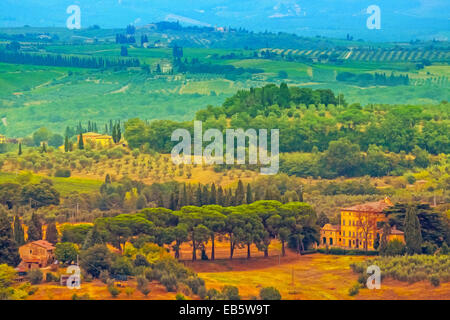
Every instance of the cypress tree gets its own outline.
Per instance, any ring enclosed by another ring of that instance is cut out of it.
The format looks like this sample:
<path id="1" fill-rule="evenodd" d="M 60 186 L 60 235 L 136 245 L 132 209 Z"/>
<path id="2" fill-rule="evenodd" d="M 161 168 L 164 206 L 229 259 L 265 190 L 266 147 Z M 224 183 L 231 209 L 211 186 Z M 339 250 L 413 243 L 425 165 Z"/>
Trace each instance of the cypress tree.
<path id="1" fill-rule="evenodd" d="M 247 186 L 246 200 L 247 204 L 249 204 L 253 203 L 253 196 L 251 188 L 251 186 L 249 183 Z"/>
<path id="2" fill-rule="evenodd" d="M 234 205 L 239 206 L 237 205 L 242 205 L 244 202 L 245 193 L 243 184 L 241 180 L 240 181 L 239 179 L 237 188 L 235 192 L 235 201 Z"/>
<path id="3" fill-rule="evenodd" d="M 53 244 L 56 244 L 58 241 L 58 231 L 55 222 L 52 222 L 48 224 L 46 231 L 46 235 L 45 239 L 49 242 Z"/>
<path id="4" fill-rule="evenodd" d="M 234 206 L 235 204 L 235 200 L 233 196 L 232 191 L 233 190 L 229 189 L 227 190 L 227 194 L 225 202 L 225 206 Z"/>
<path id="5" fill-rule="evenodd" d="M 20 261 L 20 258 L 16 241 L 14 239 L 13 231 L 9 220 L 6 211 L 0 208 L 0 264 L 7 264 L 14 267 L 18 265 Z"/>
<path id="6" fill-rule="evenodd" d="M 67 135 L 65 137 L 64 148 L 65 152 L 69 152 L 70 148 L 69 147 L 69 139 Z"/>
<path id="7" fill-rule="evenodd" d="M 21 245 L 25 244 L 24 234 L 24 230 L 19 216 L 16 214 L 14 218 L 14 237 L 15 241 L 18 246 L 23 246 Z"/>
<path id="8" fill-rule="evenodd" d="M 187 195 L 186 184 L 183 184 L 183 186 L 180 186 L 179 191 L 179 199 L 178 203 L 177 210 L 187 205 L 186 203 Z"/>
<path id="9" fill-rule="evenodd" d="M 379 247 L 379 251 L 381 255 L 385 255 L 388 243 L 388 237 L 390 233 L 390 227 L 388 223 L 385 223 L 383 226 L 381 241 Z"/>
<path id="10" fill-rule="evenodd" d="M 104 242 L 102 237 L 100 233 L 98 232 L 97 227 L 95 224 L 94 226 L 88 233 L 83 244 L 82 249 L 85 250 L 97 244 L 103 244 Z"/>
<path id="11" fill-rule="evenodd" d="M 45 141 L 44 143 L 43 141 L 42 148 L 42 152 L 45 153 L 47 152 L 46 145 Z"/>
<path id="12" fill-rule="evenodd" d="M 80 132 L 79 136 L 79 140 L 78 145 L 80 150 L 83 150 L 84 148 L 84 144 L 82 132 Z"/>
<path id="13" fill-rule="evenodd" d="M 210 198 L 209 189 L 208 191 L 208 187 L 206 184 L 204 187 L 203 185 L 202 198 L 202 205 L 206 205 L 210 204 L 209 202 Z"/>
<path id="14" fill-rule="evenodd" d="M 217 194 L 217 204 L 221 206 L 225 206 L 224 203 L 224 195 L 223 190 L 221 186 L 219 186 Z"/>
<path id="15" fill-rule="evenodd" d="M 193 203 L 193 197 L 194 199 L 193 193 L 193 189 L 191 184 L 189 184 L 187 188 L 186 205 L 192 205 Z"/>
<path id="16" fill-rule="evenodd" d="M 117 142 L 120 142 L 122 135 L 121 137 L 121 132 L 120 121 L 117 125 L 116 134 Z"/>
<path id="17" fill-rule="evenodd" d="M 202 189 L 200 183 L 197 188 L 196 197 L 196 206 L 202 206 Z"/>
<path id="18" fill-rule="evenodd" d="M 19 149 L 18 150 L 18 154 L 19 156 L 22 155 L 22 145 L 20 142 L 18 147 Z"/>
<path id="19" fill-rule="evenodd" d="M 299 197 L 299 202 L 304 202 L 304 198 L 303 185 L 301 185 L 300 188 L 301 189 L 297 192 Z"/>
<path id="20" fill-rule="evenodd" d="M 406 212 L 404 224 L 405 228 L 404 230 L 405 236 L 406 247 L 408 254 L 413 254 L 417 253 L 417 254 L 421 253 L 422 238 L 420 222 L 418 218 L 415 205 L 409 205 Z"/>
<path id="21" fill-rule="evenodd" d="M 111 133 L 113 141 L 115 143 L 117 142 L 116 133 L 116 127 L 117 126 L 113 125 L 112 130 L 112 135 Z"/>
<path id="22" fill-rule="evenodd" d="M 267 187 L 266 186 L 264 198 L 263 200 L 272 200 L 271 192 L 269 188 Z"/>
<path id="23" fill-rule="evenodd" d="M 31 217 L 30 223 L 28 227 L 28 233 L 27 231 L 28 237 L 28 242 L 34 241 L 43 239 L 42 238 L 42 224 L 40 220 L 37 215 L 33 212 L 32 216 Z"/>
<path id="24" fill-rule="evenodd" d="M 176 205 L 175 193 L 173 192 L 171 192 L 170 196 L 169 209 L 172 210 L 176 210 L 177 204 Z"/>
<path id="25" fill-rule="evenodd" d="M 209 202 L 209 204 L 217 204 L 217 197 L 215 184 L 213 183 L 211 187 Z"/>

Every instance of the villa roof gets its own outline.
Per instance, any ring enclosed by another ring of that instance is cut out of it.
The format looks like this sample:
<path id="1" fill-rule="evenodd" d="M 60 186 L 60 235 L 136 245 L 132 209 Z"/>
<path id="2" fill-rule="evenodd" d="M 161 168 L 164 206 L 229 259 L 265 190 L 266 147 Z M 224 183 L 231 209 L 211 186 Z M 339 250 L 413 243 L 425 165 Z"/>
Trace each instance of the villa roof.
<path id="1" fill-rule="evenodd" d="M 326 224 L 322 227 L 322 230 L 331 231 L 340 231 L 340 225 L 336 225 Z"/>
<path id="2" fill-rule="evenodd" d="M 369 202 L 362 204 L 360 204 L 350 207 L 340 209 L 344 211 L 362 212 L 366 212 L 381 213 L 387 208 L 393 205 L 389 198 L 384 198 L 386 199 L 374 202 Z"/>
<path id="3" fill-rule="evenodd" d="M 45 240 L 39 240 L 32 242 L 32 244 L 37 245 L 46 249 L 49 250 L 55 249 L 55 247 L 49 242 Z"/>
<path id="4" fill-rule="evenodd" d="M 26 258 L 22 260 L 24 261 L 22 262 L 29 263 L 40 263 L 41 260 L 37 258 Z"/>

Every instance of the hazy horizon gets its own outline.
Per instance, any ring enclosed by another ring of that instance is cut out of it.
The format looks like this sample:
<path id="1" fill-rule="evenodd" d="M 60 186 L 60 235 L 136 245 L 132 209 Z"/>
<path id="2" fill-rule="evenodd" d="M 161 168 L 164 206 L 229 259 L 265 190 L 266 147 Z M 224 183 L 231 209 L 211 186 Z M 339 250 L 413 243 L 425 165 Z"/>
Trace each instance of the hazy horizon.
<path id="1" fill-rule="evenodd" d="M 407 41 L 416 39 L 427 40 L 438 39 L 447 41 L 450 34 L 448 0 L 398 0 L 394 1 L 382 0 L 375 1 L 371 0 L 321 0 L 313 1 L 291 0 L 262 0 L 257 2 L 248 0 L 205 0 L 187 1 L 175 0 L 159 2 L 151 0 L 48 0 L 44 3 L 37 0 L 24 0 L 19 3 L 14 0 L 3 0 L 0 4 L 0 27 L 20 27 L 27 25 L 34 27 L 64 27 L 69 16 L 66 12 L 67 7 L 74 4 L 81 8 L 82 29 L 96 24 L 103 28 L 122 28 L 129 24 L 140 26 L 159 21 L 179 21 L 185 25 L 242 27 L 254 31 L 288 32 L 306 36 L 344 37 L 349 34 L 356 38 L 377 41 Z M 381 11 L 381 30 L 369 30 L 365 24 L 369 16 L 366 11 L 370 5 L 377 5 Z"/>

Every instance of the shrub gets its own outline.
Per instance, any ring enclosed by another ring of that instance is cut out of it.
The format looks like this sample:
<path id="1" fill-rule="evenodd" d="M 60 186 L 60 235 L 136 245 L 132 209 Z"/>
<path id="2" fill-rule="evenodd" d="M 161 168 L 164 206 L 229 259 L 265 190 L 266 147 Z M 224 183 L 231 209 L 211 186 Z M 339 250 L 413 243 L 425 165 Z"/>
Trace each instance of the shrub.
<path id="1" fill-rule="evenodd" d="M 39 269 L 34 269 L 30 271 L 29 271 L 27 275 L 27 277 L 31 284 L 38 284 L 42 282 L 43 278 L 43 274 L 41 270 Z"/>
<path id="2" fill-rule="evenodd" d="M 351 296 L 354 296 L 358 294 L 359 292 L 360 286 L 359 284 L 355 284 L 352 288 L 349 289 L 349 293 L 347 293 Z"/>
<path id="3" fill-rule="evenodd" d="M 191 289 L 194 294 L 198 294 L 200 288 L 205 286 L 204 280 L 200 278 L 195 276 L 191 276 L 185 280 L 184 283 Z"/>
<path id="4" fill-rule="evenodd" d="M 163 275 L 163 272 L 161 270 L 155 269 L 151 269 L 151 270 L 145 273 L 146 278 L 150 281 L 160 281 Z"/>
<path id="5" fill-rule="evenodd" d="M 71 176 L 71 172 L 70 169 L 62 168 L 57 168 L 54 175 L 56 177 L 60 177 L 67 178 Z"/>
<path id="6" fill-rule="evenodd" d="M 261 289 L 259 295 L 262 301 L 263 300 L 281 300 L 281 295 L 279 291 L 276 288 L 272 287 L 266 287 Z"/>
<path id="7" fill-rule="evenodd" d="M 125 292 L 127 296 L 127 297 L 131 297 L 132 296 L 134 292 L 134 288 L 128 287 L 125 288 Z"/>
<path id="8" fill-rule="evenodd" d="M 185 296 L 183 295 L 184 294 L 178 293 L 175 298 L 177 300 L 186 300 Z"/>
<path id="9" fill-rule="evenodd" d="M 77 294 L 73 294 L 72 296 L 72 300 L 91 300 L 91 299 L 88 293 L 78 296 Z"/>
<path id="10" fill-rule="evenodd" d="M 38 290 L 40 288 L 36 287 L 31 287 L 29 291 L 28 290 L 28 295 L 30 295 L 30 296 L 35 294 Z"/>
<path id="11" fill-rule="evenodd" d="M 224 295 L 227 300 L 240 300 L 239 291 L 237 287 L 233 286 L 224 286 L 222 290 L 222 294 Z"/>
<path id="12" fill-rule="evenodd" d="M 103 283 L 107 284 L 107 282 L 108 282 L 110 278 L 109 273 L 107 270 L 102 270 L 99 275 L 99 278 Z"/>
<path id="13" fill-rule="evenodd" d="M 438 287 L 440 284 L 440 280 L 438 275 L 434 275 L 430 276 L 430 282 L 434 287 Z"/>
<path id="14" fill-rule="evenodd" d="M 108 290 L 112 297 L 115 298 L 121 293 L 119 289 L 116 286 L 112 285 L 108 285 Z"/>
<path id="15" fill-rule="evenodd" d="M 385 250 L 383 253 L 383 255 L 390 256 L 395 256 L 404 255 L 406 251 L 406 248 L 404 244 L 400 240 L 394 239 L 396 240 L 389 241 Z"/>
<path id="16" fill-rule="evenodd" d="M 225 298 L 222 294 L 221 292 L 216 289 L 212 288 L 213 289 L 209 289 L 206 293 L 206 298 L 209 300 L 224 300 Z"/>
<path id="17" fill-rule="evenodd" d="M 357 249 L 352 250 L 340 248 L 333 247 L 331 248 L 320 248 L 316 250 L 316 252 L 324 254 L 339 255 L 358 255 L 373 256 L 378 255 L 378 251 L 373 251 L 355 250 Z"/>
<path id="18" fill-rule="evenodd" d="M 450 250 L 447 244 L 447 243 L 444 242 L 441 248 L 440 249 L 440 254 L 447 255 L 450 253 Z"/>
<path id="19" fill-rule="evenodd" d="M 358 283 L 362 284 L 360 285 L 365 285 L 367 281 L 367 277 L 363 274 L 359 274 L 361 275 L 358 278 Z"/>
<path id="20" fill-rule="evenodd" d="M 149 281 L 146 278 L 142 276 L 138 276 L 137 279 L 137 286 L 138 290 L 146 296 L 150 293 L 150 290 L 148 286 L 149 285 Z"/>
<path id="21" fill-rule="evenodd" d="M 135 260 L 134 259 L 134 264 L 137 268 L 137 266 L 141 266 L 148 267 L 150 264 L 145 257 L 146 256 L 140 255 L 142 254 L 137 254 Z"/>
<path id="22" fill-rule="evenodd" d="M 166 274 L 162 276 L 160 281 L 163 286 L 165 287 L 168 292 L 175 292 L 177 289 L 177 279 L 174 275 L 170 274 Z"/>
<path id="23" fill-rule="evenodd" d="M 427 254 L 431 255 L 435 253 L 438 249 L 437 245 L 428 241 L 427 241 L 422 244 L 422 252 L 423 254 Z"/>
<path id="24" fill-rule="evenodd" d="M 50 272 L 49 272 L 45 274 L 47 275 L 46 276 L 45 281 L 48 282 L 54 282 L 59 280 L 58 277 Z"/>

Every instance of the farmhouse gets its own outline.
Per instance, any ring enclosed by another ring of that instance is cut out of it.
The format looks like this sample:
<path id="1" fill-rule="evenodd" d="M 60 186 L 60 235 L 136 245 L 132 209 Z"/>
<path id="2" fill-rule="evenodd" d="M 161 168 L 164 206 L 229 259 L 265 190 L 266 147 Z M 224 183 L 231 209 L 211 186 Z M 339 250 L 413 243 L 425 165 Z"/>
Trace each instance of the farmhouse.
<path id="1" fill-rule="evenodd" d="M 38 240 L 24 245 L 19 248 L 19 253 L 22 260 L 19 265 L 19 269 L 24 270 L 28 270 L 46 267 L 54 261 L 54 253 L 55 247 L 50 243 L 44 240 Z"/>
<path id="2" fill-rule="evenodd" d="M 374 243 L 377 235 L 382 236 L 382 231 L 379 227 L 379 222 L 386 222 L 387 219 L 383 211 L 387 208 L 393 205 L 388 197 L 383 200 L 356 205 L 351 207 L 341 209 L 341 221 L 340 225 L 335 225 L 327 224 L 321 229 L 320 246 L 337 247 L 355 249 L 374 250 Z M 396 239 L 404 242 L 404 235 L 402 231 L 398 230 L 394 226 L 391 230 L 387 238 L 390 241 Z"/>
<path id="3" fill-rule="evenodd" d="M 113 143 L 113 140 L 111 136 L 107 135 L 103 135 L 98 133 L 92 132 L 86 132 L 88 133 L 83 133 L 83 141 L 85 144 L 91 142 L 89 143 L 93 143 L 96 145 L 100 144 L 102 147 L 108 146 Z M 79 143 L 79 134 L 77 140 Z"/>

